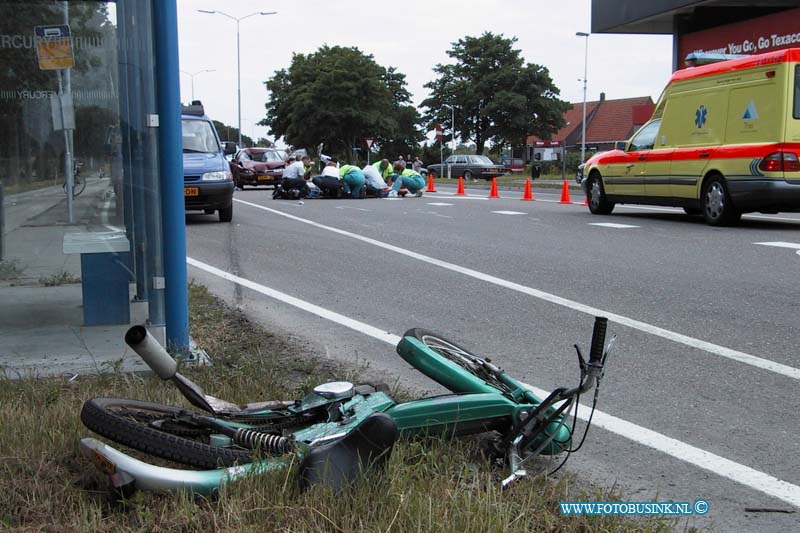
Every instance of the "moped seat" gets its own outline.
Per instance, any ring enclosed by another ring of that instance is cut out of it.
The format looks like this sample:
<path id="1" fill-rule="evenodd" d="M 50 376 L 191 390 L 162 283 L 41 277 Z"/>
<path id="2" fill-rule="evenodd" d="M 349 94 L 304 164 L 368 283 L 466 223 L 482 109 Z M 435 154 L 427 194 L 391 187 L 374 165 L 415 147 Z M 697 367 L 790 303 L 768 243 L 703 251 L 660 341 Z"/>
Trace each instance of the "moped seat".
<path id="1" fill-rule="evenodd" d="M 373 413 L 364 420 L 346 436 L 334 442 L 314 448 L 301 462 L 299 475 L 301 489 L 305 490 L 317 484 L 327 484 L 336 494 L 370 470 L 383 467 L 399 434 L 396 424 L 391 417 L 383 413 Z"/>

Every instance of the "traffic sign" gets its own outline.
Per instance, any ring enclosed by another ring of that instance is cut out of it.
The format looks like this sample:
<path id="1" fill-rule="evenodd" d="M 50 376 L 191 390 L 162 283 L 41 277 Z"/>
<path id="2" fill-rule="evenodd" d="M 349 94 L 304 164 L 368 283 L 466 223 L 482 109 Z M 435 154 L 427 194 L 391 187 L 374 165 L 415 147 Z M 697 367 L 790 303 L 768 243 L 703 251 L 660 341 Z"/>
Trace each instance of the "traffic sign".
<path id="1" fill-rule="evenodd" d="M 365 138 L 365 141 L 368 149 L 371 149 L 376 139 L 374 138 L 376 137 L 369 137 Z"/>
<path id="2" fill-rule="evenodd" d="M 35 26 L 34 33 L 39 68 L 43 70 L 52 70 L 65 69 L 74 67 L 74 58 L 69 25 L 53 25 L 49 26 Z"/>

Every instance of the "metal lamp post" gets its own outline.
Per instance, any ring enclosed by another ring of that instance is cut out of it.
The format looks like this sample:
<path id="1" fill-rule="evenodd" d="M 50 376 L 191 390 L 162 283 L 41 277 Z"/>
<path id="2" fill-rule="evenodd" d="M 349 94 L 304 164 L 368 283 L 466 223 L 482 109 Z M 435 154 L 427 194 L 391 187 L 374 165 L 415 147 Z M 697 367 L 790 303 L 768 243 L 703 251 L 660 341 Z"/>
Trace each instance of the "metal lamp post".
<path id="1" fill-rule="evenodd" d="M 240 21 L 256 15 L 270 15 L 277 14 L 277 12 L 255 12 L 243 17 L 235 17 L 221 11 L 213 10 L 204 10 L 200 9 L 199 12 L 209 14 L 218 14 L 235 21 L 236 23 L 237 47 L 237 86 L 238 130 L 238 144 L 240 148 L 242 144 L 241 111 L 241 82 L 240 59 L 240 30 L 239 32 Z"/>
<path id="2" fill-rule="evenodd" d="M 452 146 L 452 152 L 454 155 L 456 149 L 455 140 L 455 131 L 454 110 L 454 106 L 447 104 L 443 104 L 443 106 L 449 108 L 451 111 L 451 124 L 452 136 L 451 140 Z"/>
<path id="3" fill-rule="evenodd" d="M 215 69 L 205 69 L 192 73 L 181 70 L 180 72 L 190 77 L 191 83 L 191 100 L 193 101 L 195 100 L 194 85 L 194 77 L 202 73 L 215 72 Z"/>
<path id="4" fill-rule="evenodd" d="M 576 36 L 585 38 L 585 59 L 584 66 L 583 89 L 582 131 L 581 154 L 581 163 L 585 163 L 586 139 L 586 111 L 587 89 L 588 50 L 588 43 L 589 33 L 581 32 L 576 32 Z"/>

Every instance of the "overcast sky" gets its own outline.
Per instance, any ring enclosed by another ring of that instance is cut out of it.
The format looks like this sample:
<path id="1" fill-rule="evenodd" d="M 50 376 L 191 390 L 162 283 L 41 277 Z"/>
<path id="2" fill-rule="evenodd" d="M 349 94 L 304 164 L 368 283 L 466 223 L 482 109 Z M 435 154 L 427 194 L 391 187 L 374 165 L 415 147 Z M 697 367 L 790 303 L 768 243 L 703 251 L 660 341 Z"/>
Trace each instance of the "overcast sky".
<path id="1" fill-rule="evenodd" d="M 189 73 L 211 68 L 216 71 L 194 76 L 195 98 L 203 101 L 210 117 L 236 126 L 236 22 L 222 16 L 199 13 L 197 9 L 220 10 L 234 17 L 242 17 L 258 11 L 278 11 L 276 15 L 250 17 L 240 23 L 242 78 L 242 129 L 244 134 L 257 137 L 267 136 L 267 129 L 253 125 L 264 117 L 267 94 L 263 82 L 277 70 L 290 66 L 292 53 L 312 53 L 324 44 L 357 47 L 385 67 L 393 66 L 406 75 L 413 102 L 418 103 L 428 96 L 423 85 L 432 79 L 434 65 L 450 60 L 446 52 L 456 40 L 467 35 L 477 36 L 486 31 L 517 37 L 517 46 L 526 61 L 547 67 L 564 100 L 582 102 L 582 82 L 584 67 L 584 39 L 576 36 L 575 31 L 590 31 L 591 0 L 407 0 L 401 1 L 309 0 L 178 0 L 180 69 Z M 668 36 L 592 34 L 589 38 L 587 100 L 597 100 L 602 91 L 611 99 L 650 95 L 655 101 L 671 74 L 672 37 Z M 183 102 L 191 100 L 191 78 L 181 74 L 181 93 Z"/>

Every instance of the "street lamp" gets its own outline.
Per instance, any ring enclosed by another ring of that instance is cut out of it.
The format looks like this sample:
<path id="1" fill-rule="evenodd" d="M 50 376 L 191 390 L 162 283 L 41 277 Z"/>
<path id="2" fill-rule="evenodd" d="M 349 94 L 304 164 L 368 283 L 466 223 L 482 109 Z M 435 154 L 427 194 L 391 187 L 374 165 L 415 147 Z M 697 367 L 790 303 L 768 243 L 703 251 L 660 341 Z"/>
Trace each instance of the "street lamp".
<path id="1" fill-rule="evenodd" d="M 195 98 L 194 91 L 194 76 L 198 75 L 202 73 L 215 72 L 215 69 L 205 69 L 192 73 L 181 70 L 180 72 L 189 76 L 191 80 L 191 99 L 193 102 Z"/>
<path id="2" fill-rule="evenodd" d="M 588 43 L 589 33 L 581 32 L 576 32 L 576 36 L 585 38 L 585 59 L 584 66 L 583 89 L 583 105 L 582 132 L 581 155 L 581 163 L 585 163 L 586 137 L 586 107 L 587 85 L 588 52 Z"/>
<path id="3" fill-rule="evenodd" d="M 237 18 L 221 11 L 211 10 L 205 10 L 199 9 L 198 12 L 209 14 L 217 14 L 235 21 L 236 23 L 237 47 L 237 96 L 238 118 L 238 144 L 241 148 L 242 144 L 241 113 L 241 84 L 240 61 L 240 36 L 239 27 L 240 21 L 256 15 L 270 15 L 277 14 L 277 12 L 255 12 L 245 16 Z"/>

